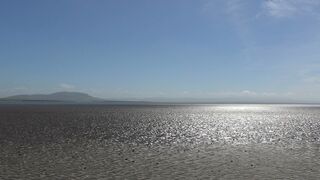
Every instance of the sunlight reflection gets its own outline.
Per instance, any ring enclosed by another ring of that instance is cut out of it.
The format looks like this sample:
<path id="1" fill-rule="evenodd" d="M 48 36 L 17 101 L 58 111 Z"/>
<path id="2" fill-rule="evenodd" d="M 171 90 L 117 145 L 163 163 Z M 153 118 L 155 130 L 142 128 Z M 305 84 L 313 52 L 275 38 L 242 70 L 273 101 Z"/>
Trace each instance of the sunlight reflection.
<path id="1" fill-rule="evenodd" d="M 259 105 L 244 104 L 241 104 L 237 105 L 225 105 L 214 108 L 218 110 L 229 111 L 262 111 L 269 110 L 272 108 L 268 105 L 264 105 L 258 104 Z"/>

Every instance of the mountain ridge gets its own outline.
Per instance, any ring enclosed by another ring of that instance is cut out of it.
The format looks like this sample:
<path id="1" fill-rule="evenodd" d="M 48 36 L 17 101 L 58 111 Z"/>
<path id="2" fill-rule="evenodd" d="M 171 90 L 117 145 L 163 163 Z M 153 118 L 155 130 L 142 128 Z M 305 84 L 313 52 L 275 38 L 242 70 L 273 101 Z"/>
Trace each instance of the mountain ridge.
<path id="1" fill-rule="evenodd" d="M 0 100 L 11 101 L 48 101 L 67 102 L 95 102 L 104 101 L 104 99 L 94 97 L 86 93 L 78 92 L 74 92 L 60 91 L 62 92 L 57 92 L 49 94 L 33 94 L 27 95 L 29 94 L 17 95 L 1 98 Z"/>
<path id="2" fill-rule="evenodd" d="M 139 105 L 154 104 L 153 102 L 141 101 L 119 100 L 107 100 L 105 99 L 92 96 L 86 93 L 80 92 L 75 92 L 63 91 L 61 92 L 57 92 L 49 94 L 32 94 L 16 95 L 3 98 L 0 98 L 0 105 L 3 104 L 58 104 L 82 104 L 113 105 Z"/>

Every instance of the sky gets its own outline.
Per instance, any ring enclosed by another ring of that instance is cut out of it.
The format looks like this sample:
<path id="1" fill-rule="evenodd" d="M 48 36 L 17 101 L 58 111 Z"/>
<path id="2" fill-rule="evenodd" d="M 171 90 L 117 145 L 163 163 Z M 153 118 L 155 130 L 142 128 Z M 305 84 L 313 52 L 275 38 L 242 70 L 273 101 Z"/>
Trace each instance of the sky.
<path id="1" fill-rule="evenodd" d="M 74 91 L 85 92 L 95 96 L 110 99 L 217 99 L 222 100 L 291 101 L 320 102 L 320 0 L 143 0 L 45 0 L 24 1 L 20 0 L 1 0 L 0 5 L 0 97 L 22 94 L 50 93 L 60 91 Z"/>

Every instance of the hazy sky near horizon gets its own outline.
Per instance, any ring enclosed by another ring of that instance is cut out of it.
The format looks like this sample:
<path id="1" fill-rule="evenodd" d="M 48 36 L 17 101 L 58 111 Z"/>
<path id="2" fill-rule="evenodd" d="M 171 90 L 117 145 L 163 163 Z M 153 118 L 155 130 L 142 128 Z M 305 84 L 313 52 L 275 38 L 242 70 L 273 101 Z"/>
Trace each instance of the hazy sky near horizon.
<path id="1" fill-rule="evenodd" d="M 199 98 L 246 99 L 250 98 L 259 100 L 286 99 L 313 101 L 320 101 L 320 0 L 143 0 L 67 0 L 34 0 L 30 1 L 16 0 L 1 0 L 0 5 L 0 97 L 18 94 L 48 93 L 58 91 L 80 91 L 104 98 L 144 98 L 155 97 L 178 98 Z"/>

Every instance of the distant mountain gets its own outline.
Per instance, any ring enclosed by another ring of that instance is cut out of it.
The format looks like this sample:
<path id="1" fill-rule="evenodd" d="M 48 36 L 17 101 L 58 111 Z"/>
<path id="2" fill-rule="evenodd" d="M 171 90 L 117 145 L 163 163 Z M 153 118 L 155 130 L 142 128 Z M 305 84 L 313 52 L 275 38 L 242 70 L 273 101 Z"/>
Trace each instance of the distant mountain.
<path id="1" fill-rule="evenodd" d="M 138 105 L 155 104 L 151 102 L 141 101 L 137 101 L 115 100 L 107 100 L 91 96 L 89 94 L 77 92 L 56 92 L 58 93 L 48 94 L 44 94 L 22 95 L 17 95 L 4 98 L 0 98 L 0 105 L 3 104 L 93 104 L 114 105 Z"/>
<path id="2" fill-rule="evenodd" d="M 12 96 L 4 98 L 0 98 L 0 104 L 92 104 L 115 105 L 148 105 L 171 104 L 209 104 L 213 103 L 240 104 L 246 103 L 249 104 L 264 103 L 268 104 L 273 103 L 302 103 L 304 102 L 286 100 L 286 101 L 269 100 L 269 101 L 250 99 L 249 98 L 245 101 L 242 99 L 232 98 L 234 99 L 218 98 L 214 99 L 184 98 L 148 98 L 141 100 L 107 100 L 91 96 L 89 94 L 77 92 L 58 92 L 51 94 L 44 94 L 24 95 L 20 95 Z"/>
<path id="3" fill-rule="evenodd" d="M 0 99 L 3 101 L 29 101 L 48 102 L 67 102 L 84 103 L 101 102 L 105 100 L 98 98 L 89 95 L 85 93 L 75 92 L 56 92 L 58 93 L 48 94 L 44 94 L 24 95 L 20 95 L 12 96 L 5 98 Z"/>

